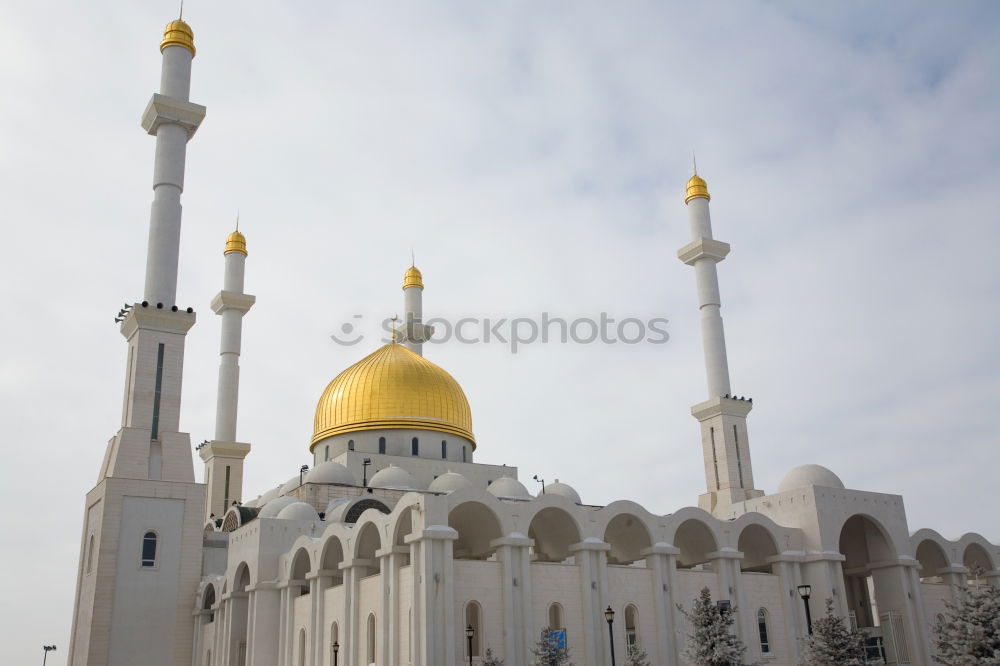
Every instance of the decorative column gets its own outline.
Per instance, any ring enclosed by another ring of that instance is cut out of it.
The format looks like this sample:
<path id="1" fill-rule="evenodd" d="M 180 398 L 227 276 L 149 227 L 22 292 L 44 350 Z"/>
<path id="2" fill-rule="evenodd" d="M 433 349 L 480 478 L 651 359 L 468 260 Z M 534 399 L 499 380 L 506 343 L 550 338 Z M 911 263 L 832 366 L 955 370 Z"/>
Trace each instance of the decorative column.
<path id="1" fill-rule="evenodd" d="M 247 588 L 249 609 L 248 618 L 248 649 L 247 666 L 273 666 L 279 662 L 282 623 L 281 602 L 284 590 L 279 590 L 274 581 L 255 584 Z"/>
<path id="2" fill-rule="evenodd" d="M 387 665 L 403 663 L 401 656 L 401 643 L 408 630 L 405 620 L 400 616 L 399 571 L 410 554 L 411 550 L 410 546 L 394 546 L 381 550 L 375 554 L 383 556 L 382 573 L 382 584 L 384 611 L 382 654 Z"/>
<path id="3" fill-rule="evenodd" d="M 414 599 L 415 647 L 417 653 L 414 662 L 416 666 L 456 666 L 453 562 L 453 543 L 458 537 L 457 531 L 447 525 L 432 525 L 421 531 L 412 533 L 404 538 L 404 542 L 418 546 L 413 551 L 414 583 L 416 595 Z"/>
<path id="4" fill-rule="evenodd" d="M 676 611 L 673 580 L 676 576 L 676 559 L 680 553 L 680 549 L 665 543 L 658 543 L 639 552 L 646 559 L 646 567 L 652 572 L 653 600 L 656 619 L 656 649 L 652 659 L 653 663 L 672 664 L 678 663 L 680 657 L 675 633 Z"/>
<path id="5" fill-rule="evenodd" d="M 610 648 L 606 633 L 607 625 L 604 615 L 605 606 L 612 604 L 608 591 L 607 578 L 607 553 L 611 550 L 611 545 L 594 538 L 589 538 L 580 543 L 571 545 L 569 549 L 580 569 L 581 605 L 584 622 L 583 639 L 585 656 L 580 660 L 590 664 L 610 664 Z"/>
<path id="6" fill-rule="evenodd" d="M 501 581 L 501 595 L 503 614 L 502 636 L 503 640 L 503 655 L 506 662 L 514 666 L 528 663 L 531 648 L 534 643 L 533 602 L 531 596 L 531 575 L 529 550 L 534 544 L 534 540 L 520 535 L 511 535 L 490 541 L 490 546 L 496 549 L 497 557 L 502 566 Z"/>
<path id="7" fill-rule="evenodd" d="M 754 485 L 746 425 L 746 418 L 752 406 L 751 401 L 732 396 L 724 334 L 717 266 L 729 254 L 730 246 L 713 238 L 709 208 L 710 197 L 706 182 L 695 173 L 687 183 L 685 200 L 688 210 L 692 241 L 678 251 L 679 260 L 695 268 L 708 389 L 708 400 L 693 407 L 691 412 L 701 424 L 707 491 L 699 499 L 699 506 L 719 517 L 733 517 L 725 514 L 732 504 L 763 495 Z"/>
<path id="8" fill-rule="evenodd" d="M 740 562 L 743 558 L 743 554 L 733 548 L 725 547 L 718 551 L 707 553 L 707 557 L 712 563 L 712 567 L 716 572 L 720 599 L 728 599 L 733 607 L 741 608 L 742 598 L 742 592 L 740 580 Z M 746 632 L 742 622 L 737 619 L 734 624 L 736 635 L 745 641 Z"/>
<path id="9" fill-rule="evenodd" d="M 794 663 L 800 663 L 802 659 L 802 642 L 808 634 L 802 601 L 797 591 L 798 585 L 802 584 L 800 565 L 804 554 L 800 552 L 784 552 L 766 559 L 772 565 L 772 569 L 780 578 L 783 592 L 780 612 L 783 619 L 783 633 L 789 638 L 789 643 L 794 651 Z"/>

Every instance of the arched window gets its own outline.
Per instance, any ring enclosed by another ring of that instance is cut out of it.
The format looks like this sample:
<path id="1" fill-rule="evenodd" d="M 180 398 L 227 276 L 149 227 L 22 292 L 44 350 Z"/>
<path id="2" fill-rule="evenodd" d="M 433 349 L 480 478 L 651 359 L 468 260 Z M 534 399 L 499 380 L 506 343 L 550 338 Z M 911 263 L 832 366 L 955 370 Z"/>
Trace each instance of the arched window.
<path id="1" fill-rule="evenodd" d="M 333 622 L 331 625 L 330 636 L 330 664 L 334 664 L 335 658 L 339 662 L 339 658 L 334 656 L 334 654 L 339 653 L 340 646 L 339 641 L 339 628 L 337 622 Z"/>
<path id="2" fill-rule="evenodd" d="M 549 625 L 549 629 L 554 631 L 555 630 L 564 628 L 564 619 L 562 606 L 558 603 L 551 603 L 548 610 Z"/>
<path id="3" fill-rule="evenodd" d="M 208 650 L 206 654 L 206 660 L 205 662 L 206 666 L 211 666 L 212 662 L 212 654 L 211 650 Z"/>
<path id="4" fill-rule="evenodd" d="M 89 538 L 87 553 L 87 563 L 86 570 L 88 574 L 93 572 L 93 560 L 94 552 L 95 538 L 92 533 Z"/>
<path id="5" fill-rule="evenodd" d="M 419 454 L 419 443 L 417 437 L 413 437 L 411 441 L 411 455 L 416 456 Z"/>
<path id="6" fill-rule="evenodd" d="M 368 616 L 367 627 L 367 664 L 374 664 L 376 655 L 376 621 L 374 613 L 373 613 Z"/>
<path id="7" fill-rule="evenodd" d="M 300 629 L 298 644 L 298 666 L 306 666 L 306 637 L 304 629 Z"/>
<path id="8" fill-rule="evenodd" d="M 349 440 L 348 441 L 348 450 L 350 451 L 354 451 L 355 449 L 355 444 L 353 439 Z"/>
<path id="9" fill-rule="evenodd" d="M 141 565 L 144 568 L 148 568 L 155 567 L 157 556 L 157 547 L 158 537 L 155 531 L 147 531 L 144 535 L 142 544 Z"/>
<path id="10" fill-rule="evenodd" d="M 466 653 L 466 657 L 479 657 L 482 653 L 481 648 L 483 627 L 482 624 L 482 614 L 480 605 L 475 601 L 471 601 L 466 605 L 465 620 L 466 627 L 471 626 L 474 632 L 471 643 L 471 652 L 469 643 L 464 631 L 461 634 Z"/>
<path id="11" fill-rule="evenodd" d="M 386 454 L 386 437 L 380 437 L 378 443 L 378 454 Z"/>
<path id="12" fill-rule="evenodd" d="M 767 612 L 765 608 L 760 608 L 757 613 L 757 624 L 759 636 L 761 651 L 762 654 L 766 655 L 771 653 L 768 631 Z"/>
<path id="13" fill-rule="evenodd" d="M 638 646 L 638 629 L 637 606 L 630 604 L 625 609 L 624 617 L 625 621 L 625 630 L 626 646 L 629 648 Z"/>

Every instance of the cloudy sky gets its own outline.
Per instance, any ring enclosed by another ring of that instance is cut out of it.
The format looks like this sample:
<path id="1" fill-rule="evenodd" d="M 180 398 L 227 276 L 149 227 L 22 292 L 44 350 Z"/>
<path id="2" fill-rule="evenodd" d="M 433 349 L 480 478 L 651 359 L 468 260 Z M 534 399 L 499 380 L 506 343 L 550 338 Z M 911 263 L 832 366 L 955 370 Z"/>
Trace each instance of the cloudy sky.
<path id="1" fill-rule="evenodd" d="M 993 254 L 1000 241 L 1000 7 L 995 2 L 679 3 L 653 2 L 378 2 L 279 3 L 190 0 L 186 12 L 198 42 L 191 100 L 208 106 L 208 117 L 189 147 L 179 299 L 200 315 L 188 338 L 182 425 L 194 442 L 212 437 L 219 323 L 207 305 L 221 286 L 223 242 L 239 209 L 249 244 L 247 289 L 259 298 L 245 322 L 239 439 L 250 442 L 245 499 L 294 475 L 308 455 L 315 402 L 331 377 L 378 345 L 379 321 L 401 310 L 400 280 L 413 252 L 425 278 L 428 317 L 667 318 L 667 344 L 527 344 L 513 354 L 507 344 L 433 344 L 426 353 L 460 380 L 473 407 L 479 461 L 517 466 L 522 476 L 568 481 L 593 505 L 627 497 L 663 514 L 693 503 L 704 488 L 698 427 L 688 408 L 706 397 L 693 273 L 675 254 L 690 239 L 682 193 L 694 150 L 711 190 L 715 234 L 734 248 L 719 270 L 734 392 L 755 398 L 749 425 L 757 487 L 772 492 L 790 467 L 810 461 L 829 466 L 852 488 L 904 494 L 911 529 L 930 526 L 950 537 L 975 530 L 998 542 L 1000 274 Z M 124 301 L 141 301 L 154 143 L 138 126 L 139 115 L 158 83 L 160 33 L 177 10 L 174 2 L 7 3 L 0 29 L 0 181 L 2 185 L 0 408 L 4 429 L 0 545 L 8 601 L 0 610 L 5 662 L 28 663 L 46 642 L 59 645 L 55 665 L 66 658 L 85 492 L 94 486 L 106 442 L 118 429 L 126 347 L 111 320 Z M 351 348 L 330 341 L 347 321 L 367 337 Z"/>

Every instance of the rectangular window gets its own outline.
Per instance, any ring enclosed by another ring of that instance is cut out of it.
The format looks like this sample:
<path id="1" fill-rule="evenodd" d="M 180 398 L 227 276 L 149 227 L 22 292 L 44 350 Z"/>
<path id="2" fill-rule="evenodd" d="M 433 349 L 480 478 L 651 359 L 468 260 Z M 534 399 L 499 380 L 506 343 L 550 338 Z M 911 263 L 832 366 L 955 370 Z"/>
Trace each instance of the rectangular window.
<path id="1" fill-rule="evenodd" d="M 467 462 L 467 458 L 466 447 L 467 446 L 463 445 L 462 450 L 462 460 L 463 462 Z"/>
<path id="2" fill-rule="evenodd" d="M 227 465 L 225 468 L 224 500 L 223 508 L 223 512 L 227 511 L 229 506 L 230 496 L 230 488 L 231 470 L 231 466 Z"/>
<path id="3" fill-rule="evenodd" d="M 447 459 L 447 441 L 443 440 L 442 439 L 441 446 L 441 455 L 442 459 Z"/>
<path id="4" fill-rule="evenodd" d="M 742 468 L 737 427 L 734 423 L 733 428 L 734 441 L 737 461 L 740 488 L 744 487 L 742 472 Z"/>
<path id="5" fill-rule="evenodd" d="M 379 440 L 378 450 L 379 454 L 386 454 L 386 437 L 380 437 Z"/>
<path id="6" fill-rule="evenodd" d="M 721 489 L 718 466 L 714 428 L 715 427 L 710 427 L 710 435 L 713 459 L 715 478 L 717 486 L 717 490 Z"/>
<path id="7" fill-rule="evenodd" d="M 419 455 L 419 449 L 418 438 L 414 437 L 411 441 L 411 455 L 415 456 Z"/>

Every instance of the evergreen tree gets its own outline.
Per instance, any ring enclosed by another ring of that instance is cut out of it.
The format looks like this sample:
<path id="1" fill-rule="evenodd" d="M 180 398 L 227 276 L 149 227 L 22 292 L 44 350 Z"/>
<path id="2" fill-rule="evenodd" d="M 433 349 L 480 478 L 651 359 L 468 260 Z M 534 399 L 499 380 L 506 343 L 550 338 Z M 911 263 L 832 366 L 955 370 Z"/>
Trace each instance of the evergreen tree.
<path id="1" fill-rule="evenodd" d="M 624 666 L 651 666 L 646 652 L 636 645 L 628 646 L 626 652 L 627 652 L 626 659 Z"/>
<path id="2" fill-rule="evenodd" d="M 1000 666 L 1000 588 L 985 585 L 964 589 L 958 602 L 947 602 L 943 619 L 939 618 L 934 628 L 936 650 L 935 661 L 946 666 Z"/>
<path id="3" fill-rule="evenodd" d="M 494 656 L 491 648 L 487 648 L 482 662 L 482 666 L 504 666 L 504 660 Z"/>
<path id="4" fill-rule="evenodd" d="M 687 635 L 688 641 L 682 655 L 694 666 L 738 666 L 743 664 L 743 655 L 746 649 L 741 640 L 731 632 L 731 628 L 734 623 L 734 614 L 736 609 L 730 606 L 719 607 L 712 602 L 710 590 L 705 586 L 694 601 L 692 610 L 688 612 L 678 603 L 678 609 L 692 625 L 693 633 Z"/>
<path id="5" fill-rule="evenodd" d="M 530 666 L 575 666 L 569 661 L 570 657 L 569 649 L 564 646 L 560 647 L 558 639 L 556 635 L 550 628 L 546 627 L 542 632 L 541 636 L 535 646 L 531 651 L 535 658 L 532 662 Z"/>
<path id="6" fill-rule="evenodd" d="M 827 597 L 825 615 L 813 623 L 813 634 L 806 640 L 806 665 L 811 666 L 863 666 L 867 663 L 865 651 L 865 638 L 863 634 L 848 627 L 841 618 L 835 615 L 833 600 Z"/>

